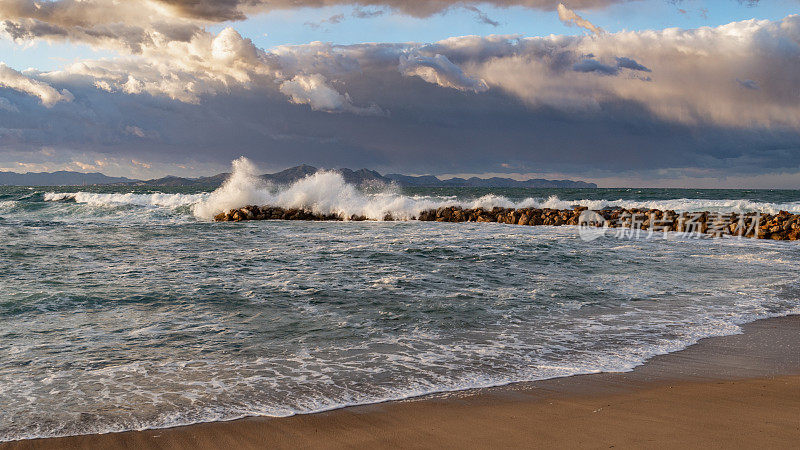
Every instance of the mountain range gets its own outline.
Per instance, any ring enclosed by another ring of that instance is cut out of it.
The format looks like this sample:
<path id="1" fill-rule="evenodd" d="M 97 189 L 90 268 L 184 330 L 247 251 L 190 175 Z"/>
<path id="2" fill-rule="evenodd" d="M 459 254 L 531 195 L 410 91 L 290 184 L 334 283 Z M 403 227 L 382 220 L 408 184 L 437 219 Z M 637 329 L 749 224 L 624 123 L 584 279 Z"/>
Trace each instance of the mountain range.
<path id="1" fill-rule="evenodd" d="M 100 173 L 84 173 L 69 171 L 45 172 L 40 172 L 36 173 L 32 172 L 22 173 L 0 171 L 0 185 L 13 186 L 46 186 L 99 185 L 129 183 L 138 181 L 123 177 L 110 177 Z"/>
<path id="2" fill-rule="evenodd" d="M 579 181 L 535 179 L 520 181 L 508 178 L 454 178 L 443 180 L 431 175 L 423 176 L 411 176 L 399 174 L 382 175 L 375 171 L 366 169 L 354 170 L 343 168 L 334 170 L 341 174 L 347 183 L 361 186 L 366 185 L 394 184 L 410 187 L 495 187 L 518 188 L 597 188 L 596 184 Z M 121 177 L 110 177 L 100 173 L 85 173 L 61 171 L 57 172 L 24 173 L 0 172 L 0 185 L 32 186 L 99 185 L 170 187 L 219 187 L 227 178 L 229 173 L 223 173 L 208 177 L 190 178 L 171 176 L 149 180 L 137 180 Z M 267 174 L 260 176 L 266 181 L 276 184 L 290 184 L 316 172 L 321 169 L 307 165 L 299 165 L 274 174 Z"/>

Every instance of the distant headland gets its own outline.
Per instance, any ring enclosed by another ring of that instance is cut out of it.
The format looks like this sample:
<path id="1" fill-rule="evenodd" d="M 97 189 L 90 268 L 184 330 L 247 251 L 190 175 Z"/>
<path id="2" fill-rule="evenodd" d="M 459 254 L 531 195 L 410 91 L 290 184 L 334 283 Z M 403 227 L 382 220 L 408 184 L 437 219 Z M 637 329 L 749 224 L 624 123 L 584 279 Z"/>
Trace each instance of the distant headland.
<path id="1" fill-rule="evenodd" d="M 354 170 L 343 168 L 332 170 L 340 173 L 347 183 L 360 186 L 369 185 L 393 184 L 409 187 L 453 187 L 518 188 L 598 188 L 595 183 L 567 180 L 527 179 L 523 181 L 500 177 L 484 178 L 473 177 L 468 179 L 454 178 L 443 180 L 431 175 L 423 176 L 413 176 L 398 174 L 382 175 L 375 171 L 366 169 Z M 65 171 L 31 173 L 0 172 L 0 185 L 11 186 L 67 186 L 90 185 L 173 187 L 204 187 L 215 188 L 220 186 L 231 174 L 223 173 L 208 177 L 190 178 L 171 176 L 149 180 L 138 180 L 121 177 L 110 177 L 100 173 L 85 173 Z M 271 174 L 265 174 L 261 176 L 264 180 L 277 184 L 291 184 L 322 169 L 307 165 L 301 165 Z"/>

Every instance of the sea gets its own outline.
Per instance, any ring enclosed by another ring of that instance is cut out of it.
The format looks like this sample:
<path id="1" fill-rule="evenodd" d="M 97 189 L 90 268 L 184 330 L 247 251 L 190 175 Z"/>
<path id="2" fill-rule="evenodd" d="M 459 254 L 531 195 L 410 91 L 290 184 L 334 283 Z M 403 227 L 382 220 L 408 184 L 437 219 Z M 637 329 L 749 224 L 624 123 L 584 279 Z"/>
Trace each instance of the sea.
<path id="1" fill-rule="evenodd" d="M 725 212 L 800 213 L 800 190 L 402 188 L 395 186 L 350 187 L 335 173 L 322 172 L 289 186 L 265 185 L 246 161 L 239 161 L 229 182 L 219 189 L 130 187 L 0 187 L 0 441 L 159 428 L 256 416 L 280 417 L 431 394 L 588 373 L 631 370 L 653 356 L 681 350 L 703 338 L 740 333 L 740 325 L 758 319 L 800 313 L 799 243 L 735 238 L 698 238 L 674 233 L 658 236 L 603 236 L 593 240 L 582 239 L 578 227 L 519 226 L 491 223 L 436 223 L 411 220 L 419 211 L 443 205 L 569 208 L 578 204 L 597 209 L 614 206 Z M 214 213 L 248 204 L 271 205 L 370 217 L 367 222 L 264 222 L 214 223 Z M 401 221 L 381 222 L 387 212 Z"/>

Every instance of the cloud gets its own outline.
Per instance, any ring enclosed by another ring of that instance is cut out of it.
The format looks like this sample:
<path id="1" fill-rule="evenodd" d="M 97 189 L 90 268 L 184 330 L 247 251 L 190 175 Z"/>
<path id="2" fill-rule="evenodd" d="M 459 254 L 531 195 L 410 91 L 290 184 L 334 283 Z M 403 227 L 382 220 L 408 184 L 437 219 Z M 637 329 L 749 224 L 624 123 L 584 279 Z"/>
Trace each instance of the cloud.
<path id="1" fill-rule="evenodd" d="M 593 58 L 589 57 L 578 62 L 573 65 L 572 68 L 575 72 L 589 73 L 593 72 L 605 75 L 617 75 L 623 68 L 632 70 L 633 71 L 650 72 L 652 71 L 631 58 L 623 57 L 615 57 L 616 63 L 614 64 L 605 64 Z"/>
<path id="2" fill-rule="evenodd" d="M 750 20 L 732 23 L 713 28 L 706 27 L 693 30 L 668 29 L 659 31 L 608 33 L 596 36 L 561 36 L 508 40 L 505 44 L 492 42 L 492 57 L 477 44 L 471 44 L 475 58 L 461 46 L 457 49 L 462 67 L 468 65 L 471 75 L 484 80 L 491 87 L 505 90 L 533 106 L 546 105 L 569 111 L 596 111 L 605 104 L 632 102 L 662 120 L 695 125 L 708 124 L 736 127 L 800 127 L 800 105 L 796 86 L 800 85 L 800 16 L 790 16 L 777 22 Z M 740 84 L 724 82 L 737 78 L 744 80 L 759 80 L 761 96 L 756 103 Z M 647 73 L 650 83 L 641 83 L 641 73 Z M 593 73 L 607 75 L 600 77 L 586 77 Z M 447 49 L 437 48 L 439 52 L 448 55 Z"/>
<path id="3" fill-rule="evenodd" d="M 150 163 L 138 161 L 134 159 L 132 159 L 130 163 L 136 166 L 146 169 L 152 169 L 152 164 Z"/>
<path id="4" fill-rule="evenodd" d="M 12 103 L 7 99 L 3 97 L 0 97 L 0 111 L 13 112 L 19 112 L 18 108 Z"/>
<path id="5" fill-rule="evenodd" d="M 144 131 L 140 128 L 135 126 L 127 126 L 126 125 L 125 130 L 126 133 L 137 137 L 142 138 L 146 137 L 146 135 Z"/>
<path id="6" fill-rule="evenodd" d="M 137 138 L 144 139 L 157 139 L 160 133 L 147 131 L 138 126 L 130 125 L 126 125 L 123 130 L 123 134 Z"/>
<path id="7" fill-rule="evenodd" d="M 352 17 L 360 19 L 367 19 L 376 17 L 384 15 L 385 11 L 381 9 L 372 10 L 359 7 L 355 7 L 352 13 Z"/>
<path id="8" fill-rule="evenodd" d="M 0 4 L 0 34 L 21 42 L 36 40 L 82 42 L 93 46 L 138 54 L 173 43 L 189 43 L 196 35 L 205 33 L 209 25 L 242 20 L 260 13 L 281 10 L 343 6 L 354 6 L 353 17 L 362 18 L 373 17 L 386 11 L 417 17 L 426 17 L 462 6 L 476 13 L 480 22 L 495 26 L 498 24 L 477 7 L 483 5 L 502 8 L 517 7 L 548 11 L 558 10 L 559 16 L 565 23 L 578 25 L 598 34 L 599 29 L 556 0 L 287 0 L 47 0 L 3 0 Z M 604 8 L 610 5 L 626 3 L 634 0 L 572 0 L 569 6 L 580 10 Z"/>
<path id="9" fill-rule="evenodd" d="M 606 75 L 616 75 L 619 71 L 619 67 L 604 64 L 592 58 L 587 58 L 573 65 L 573 70 L 577 72 L 589 73 L 590 72 L 595 72 Z"/>
<path id="10" fill-rule="evenodd" d="M 229 92 L 232 86 L 248 86 L 274 82 L 280 68 L 271 61 L 267 53 L 255 47 L 250 39 L 244 38 L 232 28 L 224 28 L 217 36 L 205 32 L 196 34 L 189 42 L 174 42 L 170 45 L 146 50 L 142 54 L 102 60 L 87 60 L 72 64 L 59 71 L 47 73 L 48 80 L 64 81 L 79 78 L 92 80 L 93 86 L 104 91 L 141 95 L 161 95 L 184 102 L 199 103 L 203 96 Z"/>
<path id="11" fill-rule="evenodd" d="M 259 52 L 250 39 L 244 39 L 233 27 L 228 27 L 221 31 L 213 40 L 211 46 L 211 54 L 214 59 L 229 63 L 255 63 L 259 57 Z"/>
<path id="12" fill-rule="evenodd" d="M 464 7 L 466 10 L 474 12 L 478 20 L 478 22 L 495 27 L 499 27 L 500 23 L 496 21 L 491 19 L 487 14 L 478 8 L 472 5 L 468 5 Z"/>
<path id="13" fill-rule="evenodd" d="M 340 96 L 330 84 L 346 86 L 369 80 L 370 84 L 346 89 L 365 101 L 393 110 L 375 99 L 376 86 L 386 86 L 392 69 L 407 77 L 418 77 L 431 84 L 464 92 L 486 92 L 496 88 L 532 107 L 548 106 L 567 111 L 597 111 L 602 105 L 629 102 L 664 120 L 690 124 L 702 123 L 729 126 L 800 126 L 800 109 L 796 87 L 800 82 L 800 16 L 791 16 L 777 22 L 749 20 L 711 28 L 611 33 L 593 36 L 558 36 L 536 37 L 502 36 L 450 38 L 433 44 L 366 44 L 346 46 L 318 43 L 299 46 L 283 46 L 264 51 L 229 27 L 215 36 L 206 32 L 195 35 L 188 43 L 177 43 L 133 57 L 79 62 L 59 71 L 37 77 L 52 83 L 83 81 L 105 91 L 138 95 L 150 94 L 196 104 L 214 95 L 226 95 L 236 88 L 276 92 L 281 85 L 295 93 L 301 86 L 325 86 Z M 761 94 L 757 104 L 739 84 L 719 82 L 720 80 L 758 80 Z M 364 114 L 363 109 L 340 106 L 316 109 Z M 325 77 L 325 83 L 316 83 L 309 73 Z M 349 105 L 344 94 L 337 105 Z M 313 106 L 309 96 L 297 95 Z"/>
<path id="14" fill-rule="evenodd" d="M 757 82 L 749 79 L 741 80 L 737 78 L 736 81 L 743 87 L 750 90 L 760 90 L 760 88 Z"/>
<path id="15" fill-rule="evenodd" d="M 293 79 L 285 81 L 280 85 L 280 92 L 290 98 L 292 103 L 309 105 L 313 111 L 338 112 L 348 112 L 361 115 L 382 116 L 386 113 L 374 104 L 368 107 L 360 107 L 354 106 L 348 94 L 341 94 L 329 86 L 325 77 L 319 74 L 297 75 Z"/>
<path id="16" fill-rule="evenodd" d="M 44 2 L 31 0 L 5 0 L 0 5 L 0 30 L 10 38 L 19 41 L 38 40 L 84 42 L 94 46 L 139 53 L 148 47 L 153 47 L 175 41 L 186 42 L 196 33 L 202 31 L 203 23 L 189 18 L 168 14 L 154 2 L 143 0 L 119 2 L 112 0 L 57 0 Z"/>
<path id="17" fill-rule="evenodd" d="M 71 102 L 74 98 L 71 93 L 65 89 L 60 92 L 48 84 L 29 77 L 9 67 L 5 63 L 0 63 L 0 87 L 5 87 L 29 94 L 39 98 L 45 107 L 51 107 L 57 103 L 62 102 Z"/>
<path id="18" fill-rule="evenodd" d="M 563 3 L 558 3 L 557 10 L 559 18 L 566 26 L 577 26 L 585 29 L 595 34 L 602 34 L 604 31 L 579 15 L 572 10 L 566 7 Z"/>
<path id="19" fill-rule="evenodd" d="M 652 72 L 650 69 L 640 64 L 636 61 L 630 58 L 624 57 L 616 57 L 617 65 L 618 68 L 625 68 L 636 71 L 648 72 Z"/>
<path id="20" fill-rule="evenodd" d="M 533 9 L 548 10 L 554 10 L 558 4 L 558 0 L 416 0 L 412 1 L 402 0 L 160 0 L 161 4 L 168 5 L 174 11 L 181 15 L 217 21 L 239 20 L 252 13 L 272 10 L 309 7 L 323 7 L 341 5 L 355 5 L 361 7 L 377 6 L 389 8 L 397 12 L 418 17 L 426 17 L 446 10 L 454 6 L 486 4 L 498 7 L 506 7 L 519 6 Z M 599 8 L 618 3 L 622 3 L 628 0 L 576 0 L 571 3 L 576 7 L 582 9 Z"/>
<path id="21" fill-rule="evenodd" d="M 106 59 L 81 61 L 51 73 L 15 73 L 59 91 L 66 88 L 77 100 L 46 109 L 41 99 L 5 85 L 0 92 L 19 109 L 0 125 L 0 154 L 51 147 L 62 153 L 75 148 L 124 160 L 151 161 L 155 165 L 191 159 L 195 167 L 217 167 L 242 154 L 276 169 L 302 162 L 324 166 L 362 166 L 412 172 L 504 171 L 503 163 L 517 170 L 548 170 L 571 174 L 614 170 L 656 175 L 698 167 L 706 174 L 762 174 L 777 170 L 800 171 L 800 15 L 777 21 L 751 20 L 693 30 L 667 29 L 574 36 L 464 36 L 433 43 L 396 43 L 345 45 L 322 43 L 261 49 L 229 27 L 216 35 L 202 29 L 186 41 L 143 47 L 141 53 Z M 757 80 L 757 93 L 736 81 Z M 136 133 L 136 127 L 147 136 L 147 147 Z"/>
<path id="22" fill-rule="evenodd" d="M 516 6 L 544 10 L 555 10 L 557 2 L 553 0 L 485 0 L 479 1 L 447 0 L 171 0 L 53 0 L 49 1 L 27 0 L 4 0 L 0 5 L 0 30 L 13 39 L 20 41 L 36 40 L 84 42 L 92 45 L 137 53 L 172 42 L 188 42 L 197 34 L 203 32 L 208 24 L 242 20 L 255 14 L 277 10 L 355 5 L 354 16 L 363 18 L 380 14 L 376 11 L 361 9 L 365 7 L 386 8 L 396 13 L 420 17 L 427 17 L 457 6 L 466 6 L 478 12 L 480 20 L 490 24 L 495 23 L 476 8 L 477 3 L 500 7 Z M 571 3 L 578 8 L 599 8 L 630 0 L 576 0 Z"/>
<path id="23" fill-rule="evenodd" d="M 316 30 L 321 28 L 327 24 L 333 25 L 341 23 L 345 18 L 345 14 L 337 14 L 325 19 L 315 22 L 306 22 L 304 25 L 311 28 Z"/>
<path id="24" fill-rule="evenodd" d="M 463 91 L 484 92 L 490 89 L 483 80 L 471 78 L 464 73 L 461 68 L 450 61 L 446 56 L 439 54 L 432 56 L 423 56 L 419 54 L 412 54 L 410 55 L 401 55 L 400 60 L 399 69 L 402 74 L 406 76 L 418 76 L 429 83 L 436 84 L 443 87 L 451 88 Z"/>

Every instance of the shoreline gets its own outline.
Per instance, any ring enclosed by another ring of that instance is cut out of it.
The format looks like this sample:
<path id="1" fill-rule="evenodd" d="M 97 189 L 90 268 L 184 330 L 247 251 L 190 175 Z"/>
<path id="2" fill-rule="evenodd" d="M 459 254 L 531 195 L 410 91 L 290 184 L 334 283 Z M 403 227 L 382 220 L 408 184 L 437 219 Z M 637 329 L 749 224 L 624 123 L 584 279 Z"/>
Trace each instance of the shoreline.
<path id="1" fill-rule="evenodd" d="M 276 447 L 434 447 L 477 444 L 515 446 L 537 443 L 541 445 L 609 447 L 604 441 L 633 445 L 721 444 L 770 443 L 781 447 L 800 437 L 800 314 L 754 321 L 742 326 L 742 334 L 707 338 L 680 351 L 654 357 L 630 372 L 599 373 L 508 384 L 504 386 L 434 394 L 403 400 L 347 407 L 319 413 L 280 418 L 254 417 L 225 422 L 212 422 L 165 429 L 26 440 L 0 443 L 0 449 L 116 447 L 156 448 L 210 448 L 224 445 L 237 448 Z M 656 425 L 683 428 L 680 434 L 664 434 Z"/>

